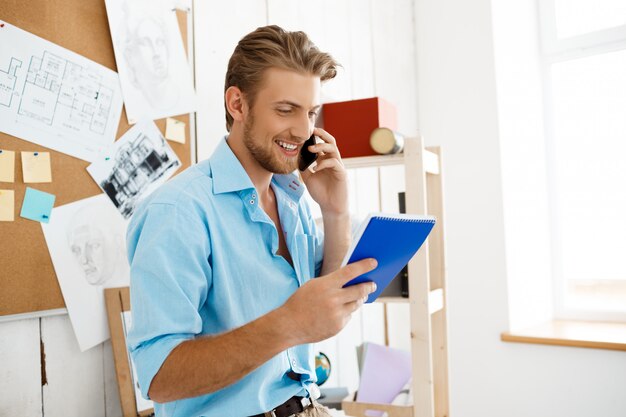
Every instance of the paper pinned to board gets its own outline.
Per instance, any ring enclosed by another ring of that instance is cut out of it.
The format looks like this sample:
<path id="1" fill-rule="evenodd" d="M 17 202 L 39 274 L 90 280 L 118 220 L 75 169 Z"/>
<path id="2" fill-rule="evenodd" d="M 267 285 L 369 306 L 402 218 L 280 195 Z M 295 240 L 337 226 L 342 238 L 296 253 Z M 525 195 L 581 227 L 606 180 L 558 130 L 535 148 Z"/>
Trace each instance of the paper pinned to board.
<path id="1" fill-rule="evenodd" d="M 114 142 L 122 109 L 122 95 L 117 74 L 109 69 L 80 55 L 0 20 L 3 26 L 0 32 L 0 115 L 0 130 L 8 134 L 87 161 L 93 161 L 102 150 Z"/>
<path id="2" fill-rule="evenodd" d="M 0 189 L 0 221 L 14 221 L 14 190 L 10 190 Z"/>
<path id="3" fill-rule="evenodd" d="M 166 117 L 190 113 L 196 110 L 195 95 L 191 70 L 188 63 L 180 30 L 175 12 L 170 1 L 158 0 L 106 0 L 105 2 L 117 67 L 129 124 L 133 124 L 143 118 L 154 120 Z"/>
<path id="4" fill-rule="evenodd" d="M 130 129 L 108 149 L 101 155 L 98 161 L 93 163 L 86 168 L 88 172 L 112 202 L 123 217 L 127 219 L 131 216 L 137 204 L 172 176 L 181 165 L 179 158 L 169 145 L 154 122 L 150 120 L 141 120 Z"/>
<path id="5" fill-rule="evenodd" d="M 51 172 L 50 153 L 48 152 L 25 152 L 21 152 L 23 179 L 24 183 L 48 183 L 52 182 Z"/>
<path id="6" fill-rule="evenodd" d="M 14 182 L 15 162 L 15 152 L 6 150 L 0 150 L 0 182 Z"/>
<path id="7" fill-rule="evenodd" d="M 54 205 L 55 195 L 51 194 L 28 187 L 27 186 L 20 215 L 21 217 L 36 221 L 43 223 L 49 223 L 51 212 Z"/>
<path id="8" fill-rule="evenodd" d="M 109 338 L 109 331 L 103 289 L 109 287 L 121 287 L 129 285 L 129 267 L 126 257 L 125 235 L 127 224 L 110 203 L 106 195 L 100 194 L 53 208 L 50 222 L 41 226 L 68 313 L 80 350 L 84 351 L 103 342 Z"/>
<path id="9" fill-rule="evenodd" d="M 186 132 L 185 130 L 186 126 L 185 122 L 172 118 L 167 118 L 166 125 L 165 138 L 169 140 L 183 144 L 185 144 L 186 140 Z"/>

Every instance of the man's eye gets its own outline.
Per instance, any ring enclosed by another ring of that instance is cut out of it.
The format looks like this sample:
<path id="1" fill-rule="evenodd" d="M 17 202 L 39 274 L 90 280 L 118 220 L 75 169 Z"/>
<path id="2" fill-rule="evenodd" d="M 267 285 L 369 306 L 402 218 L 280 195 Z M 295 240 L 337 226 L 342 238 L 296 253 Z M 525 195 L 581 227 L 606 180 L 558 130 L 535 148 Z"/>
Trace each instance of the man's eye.
<path id="1" fill-rule="evenodd" d="M 74 255 L 80 255 L 81 251 L 79 247 L 77 246 L 73 246 L 71 247 L 71 251 L 72 251 Z"/>
<path id="2" fill-rule="evenodd" d="M 317 118 L 318 114 L 317 112 L 310 112 L 309 115 L 309 117 L 313 118 Z"/>
<path id="3" fill-rule="evenodd" d="M 291 110 L 289 109 L 277 109 L 278 112 L 282 114 L 287 114 L 291 112 Z"/>

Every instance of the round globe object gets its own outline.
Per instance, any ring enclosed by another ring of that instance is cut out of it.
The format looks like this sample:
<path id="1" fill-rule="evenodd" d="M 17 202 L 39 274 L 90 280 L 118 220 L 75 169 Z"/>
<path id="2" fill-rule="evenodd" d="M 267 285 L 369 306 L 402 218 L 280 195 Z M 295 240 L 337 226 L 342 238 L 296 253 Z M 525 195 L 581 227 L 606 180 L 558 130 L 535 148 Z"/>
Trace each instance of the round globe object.
<path id="1" fill-rule="evenodd" d="M 331 370 L 331 366 L 330 361 L 327 355 L 319 351 L 315 358 L 315 370 L 317 378 L 317 385 L 321 385 L 325 383 L 328 379 L 330 375 Z"/>

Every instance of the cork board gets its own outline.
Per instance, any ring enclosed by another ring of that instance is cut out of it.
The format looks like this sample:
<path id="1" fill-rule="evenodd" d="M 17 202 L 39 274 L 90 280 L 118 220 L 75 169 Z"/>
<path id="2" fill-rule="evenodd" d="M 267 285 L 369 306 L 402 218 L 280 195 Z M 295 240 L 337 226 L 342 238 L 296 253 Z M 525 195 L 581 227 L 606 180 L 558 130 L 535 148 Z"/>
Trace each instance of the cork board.
<path id="1" fill-rule="evenodd" d="M 23 182 L 20 151 L 42 151 L 51 153 L 52 183 L 31 184 L 34 188 L 56 195 L 55 207 L 103 193 L 86 171 L 89 163 L 0 132 L 0 148 L 15 151 L 15 183 L 0 183 L 1 188 L 15 190 L 15 222 L 0 222 L 0 316 L 47 311 L 66 307 L 61 292 L 40 224 L 19 216 L 26 186 Z M 81 55 L 115 71 L 116 67 L 112 43 L 109 30 L 104 0 L 33 0 L 26 2 L 15 0 L 1 0 L 0 5 L 0 18 L 15 26 Z M 167 141 L 181 160 L 182 166 L 178 173 L 191 164 L 190 116 L 184 115 L 175 118 L 186 123 L 186 144 Z M 187 44 L 188 12 L 176 11 L 185 46 Z M 116 135 L 117 139 L 130 128 L 123 109 Z M 166 120 L 158 120 L 157 125 L 164 134 Z"/>

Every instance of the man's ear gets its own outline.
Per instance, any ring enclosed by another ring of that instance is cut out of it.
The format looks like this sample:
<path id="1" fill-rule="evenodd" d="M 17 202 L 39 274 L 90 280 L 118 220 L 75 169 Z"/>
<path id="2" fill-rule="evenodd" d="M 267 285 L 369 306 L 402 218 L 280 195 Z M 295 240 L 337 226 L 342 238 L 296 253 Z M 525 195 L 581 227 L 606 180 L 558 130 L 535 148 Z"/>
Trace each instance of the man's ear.
<path id="1" fill-rule="evenodd" d="M 225 102 L 227 110 L 235 122 L 236 121 L 242 122 L 245 118 L 245 116 L 248 111 L 247 103 L 242 92 L 238 87 L 234 86 L 230 86 L 225 93 Z"/>

